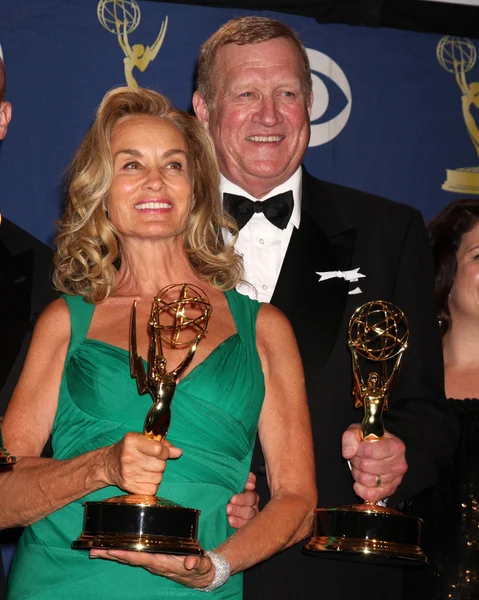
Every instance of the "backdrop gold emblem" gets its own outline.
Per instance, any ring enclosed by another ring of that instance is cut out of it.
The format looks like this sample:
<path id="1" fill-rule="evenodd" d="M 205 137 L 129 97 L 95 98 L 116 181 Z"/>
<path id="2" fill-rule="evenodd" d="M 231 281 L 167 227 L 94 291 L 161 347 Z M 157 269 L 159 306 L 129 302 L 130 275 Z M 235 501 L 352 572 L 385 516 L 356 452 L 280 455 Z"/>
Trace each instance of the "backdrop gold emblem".
<path id="1" fill-rule="evenodd" d="M 464 121 L 479 160 L 479 127 L 471 110 L 472 107 L 479 108 L 479 82 L 467 83 L 466 74 L 475 66 L 477 55 L 476 48 L 469 39 L 452 36 L 445 36 L 439 41 L 436 52 L 438 61 L 445 70 L 455 75 L 456 81 L 462 94 L 461 102 Z M 479 194 L 479 166 L 454 169 L 447 169 L 447 178 L 442 186 L 443 190 L 471 194 Z"/>
<path id="2" fill-rule="evenodd" d="M 141 12 L 136 0 L 100 0 L 97 7 L 97 15 L 102 26 L 111 33 L 117 36 L 118 42 L 125 56 L 124 61 L 124 67 L 126 83 L 130 87 L 138 87 L 138 83 L 132 74 L 135 67 L 144 72 L 151 61 L 155 59 L 163 43 L 168 23 L 168 16 L 162 22 L 158 36 L 152 45 L 146 47 L 142 44 L 130 44 L 128 36 L 138 27 L 141 19 Z"/>

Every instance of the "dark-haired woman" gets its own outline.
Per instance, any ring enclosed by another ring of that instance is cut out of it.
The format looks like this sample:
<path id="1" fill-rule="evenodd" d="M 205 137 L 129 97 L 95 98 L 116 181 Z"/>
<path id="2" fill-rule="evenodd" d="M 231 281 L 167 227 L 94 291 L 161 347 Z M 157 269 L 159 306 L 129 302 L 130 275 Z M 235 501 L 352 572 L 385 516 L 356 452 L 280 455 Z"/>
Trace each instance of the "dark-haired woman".
<path id="1" fill-rule="evenodd" d="M 479 200 L 460 200 L 447 206 L 428 226 L 434 256 L 437 306 L 443 342 L 446 394 L 460 421 L 461 437 L 453 459 L 436 487 L 424 493 L 413 502 L 412 511 L 424 518 L 423 546 L 430 562 L 425 568 L 408 573 L 405 599 L 410 600 L 475 600 L 479 598 Z"/>

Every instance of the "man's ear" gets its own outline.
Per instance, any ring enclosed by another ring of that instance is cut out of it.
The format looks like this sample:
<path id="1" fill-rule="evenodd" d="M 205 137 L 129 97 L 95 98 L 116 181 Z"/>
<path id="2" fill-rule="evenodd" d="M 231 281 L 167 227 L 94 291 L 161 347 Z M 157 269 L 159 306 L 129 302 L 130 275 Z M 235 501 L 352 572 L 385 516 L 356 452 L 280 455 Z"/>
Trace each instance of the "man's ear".
<path id="1" fill-rule="evenodd" d="M 309 118 L 311 115 L 312 109 L 314 101 L 314 96 L 313 92 L 311 92 L 308 105 L 307 107 Z"/>
<path id="2" fill-rule="evenodd" d="M 205 101 L 198 91 L 195 91 L 193 97 L 192 102 L 195 113 L 198 119 L 205 127 L 207 130 L 209 127 L 209 112 Z"/>
<path id="3" fill-rule="evenodd" d="M 8 125 L 10 122 L 12 114 L 11 102 L 2 102 L 0 105 L 0 140 L 5 138 L 7 131 Z"/>

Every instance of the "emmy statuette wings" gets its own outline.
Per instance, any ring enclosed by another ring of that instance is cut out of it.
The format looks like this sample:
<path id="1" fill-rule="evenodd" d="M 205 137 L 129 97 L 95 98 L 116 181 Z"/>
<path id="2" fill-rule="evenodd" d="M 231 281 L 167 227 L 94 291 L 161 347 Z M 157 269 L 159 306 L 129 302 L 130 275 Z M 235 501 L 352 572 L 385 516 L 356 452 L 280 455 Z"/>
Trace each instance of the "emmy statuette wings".
<path id="1" fill-rule="evenodd" d="M 171 414 L 171 405 L 178 379 L 192 361 L 199 342 L 205 336 L 212 308 L 204 292 L 196 287 L 185 283 L 164 287 L 154 299 L 148 325 L 149 331 L 148 371 L 137 351 L 136 322 L 136 301 L 132 307 L 130 329 L 130 374 L 136 381 L 139 395 L 150 393 L 153 403 L 145 419 L 143 434 L 148 438 L 160 441 L 167 435 Z M 85 502 L 83 531 L 79 538 L 72 543 L 72 547 L 77 549 L 110 548 L 177 554 L 204 554 L 197 539 L 199 510 L 182 507 L 169 500 L 155 496 L 145 496 L 127 493 L 101 502 Z M 164 342 L 173 348 L 188 348 L 185 358 L 171 371 L 167 372 L 167 362 L 163 352 Z M 180 339 L 181 333 L 192 331 L 192 337 L 186 341 Z M 162 316 L 166 318 L 166 322 L 162 322 Z"/>
<path id="2" fill-rule="evenodd" d="M 316 509 L 313 537 L 303 548 L 306 553 L 323 558 L 334 558 L 355 561 L 365 561 L 393 565 L 418 564 L 428 561 L 419 546 L 421 519 L 406 516 L 397 511 L 371 503 Z M 398 375 L 403 355 L 407 347 L 409 332 L 407 320 L 403 312 L 398 307 L 388 302 L 379 300 L 364 304 L 356 310 L 350 320 L 348 331 L 348 343 L 352 356 L 353 378 L 353 392 L 356 407 L 363 407 L 364 415 L 360 428 L 361 443 L 375 443 L 385 434 L 382 419 L 383 410 L 387 410 L 390 391 Z M 370 369 L 379 363 L 381 367 L 380 372 Z M 381 485 L 381 477 L 376 476 L 376 487 Z"/>
<path id="3" fill-rule="evenodd" d="M 119 44 L 125 56 L 124 60 L 124 70 L 126 82 L 129 87 L 139 87 L 133 73 L 134 67 L 143 73 L 156 57 L 164 41 L 168 24 L 168 17 L 161 23 L 160 30 L 155 41 L 149 47 L 142 44 L 130 44 L 129 35 L 140 25 L 141 15 L 140 9 L 136 0 L 99 0 L 97 7 L 98 20 L 105 29 L 116 36 Z"/>

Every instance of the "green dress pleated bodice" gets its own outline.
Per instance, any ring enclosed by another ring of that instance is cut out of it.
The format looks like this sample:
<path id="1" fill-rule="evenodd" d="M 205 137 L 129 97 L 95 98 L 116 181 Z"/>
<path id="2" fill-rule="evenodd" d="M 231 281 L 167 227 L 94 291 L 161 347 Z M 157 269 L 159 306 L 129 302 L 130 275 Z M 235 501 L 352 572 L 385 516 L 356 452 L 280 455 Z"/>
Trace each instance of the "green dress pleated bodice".
<path id="1" fill-rule="evenodd" d="M 200 509 L 199 542 L 204 549 L 213 549 L 234 532 L 227 522 L 226 505 L 233 494 L 242 491 L 248 474 L 259 416 L 264 396 L 264 378 L 256 346 L 256 319 L 260 304 L 234 291 L 229 291 L 226 296 L 237 331 L 213 350 L 209 356 L 178 383 L 172 405 L 172 418 L 167 440 L 184 451 L 179 459 L 169 461 L 158 494 L 184 506 Z M 10 574 L 7 600 L 76 600 L 103 599 L 153 600 L 159 598 L 205 598 L 204 594 L 151 574 L 145 570 L 99 559 L 91 560 L 87 551 L 71 550 L 71 543 L 81 533 L 83 520 L 83 502 L 104 499 L 124 493 L 116 487 L 110 486 L 83 497 L 27 528 L 22 535 Z M 127 351 L 86 337 L 95 306 L 76 296 L 65 296 L 71 319 L 71 338 L 62 377 L 58 408 L 52 432 L 53 457 L 58 460 L 68 459 L 97 448 L 115 443 L 130 431 L 141 432 L 152 401 L 148 394 L 140 396 L 129 373 L 129 356 Z M 242 596 L 242 575 L 238 574 L 209 596 L 239 600 Z"/>

